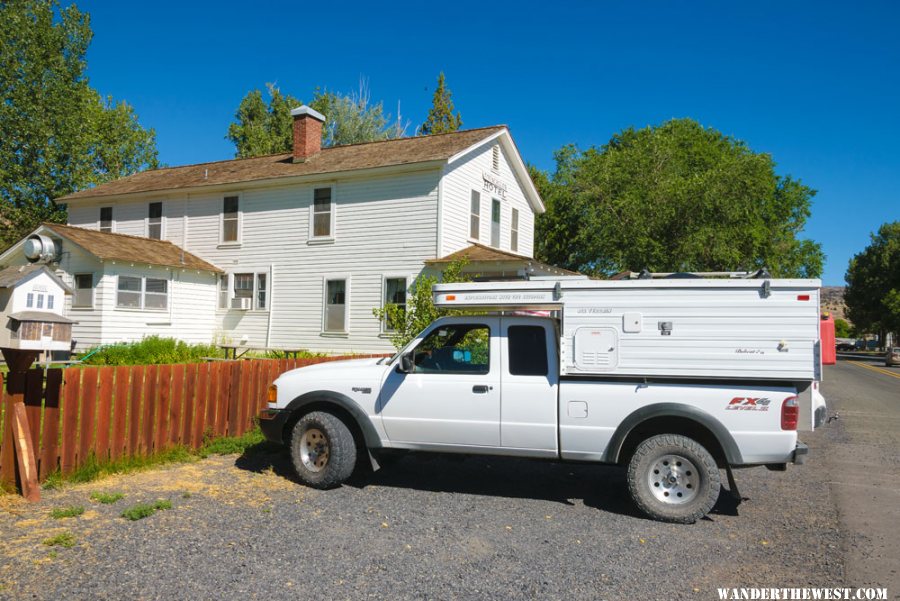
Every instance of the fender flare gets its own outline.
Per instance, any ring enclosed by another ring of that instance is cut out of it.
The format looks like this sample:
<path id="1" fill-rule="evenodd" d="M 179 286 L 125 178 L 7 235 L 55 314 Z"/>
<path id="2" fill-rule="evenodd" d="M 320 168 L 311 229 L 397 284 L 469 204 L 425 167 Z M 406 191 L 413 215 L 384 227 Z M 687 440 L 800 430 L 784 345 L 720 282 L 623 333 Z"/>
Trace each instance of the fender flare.
<path id="1" fill-rule="evenodd" d="M 710 414 L 692 406 L 676 403 L 657 403 L 639 408 L 627 416 L 620 424 L 611 438 L 607 448 L 605 461 L 612 463 L 618 463 L 622 447 L 629 434 L 642 423 L 650 419 L 661 417 L 676 417 L 685 418 L 698 423 L 710 431 L 717 440 L 723 451 L 726 460 L 729 465 L 739 465 L 744 462 L 739 448 L 731 434 L 723 424 Z"/>
<path id="2" fill-rule="evenodd" d="M 364 438 L 366 446 L 370 449 L 383 447 L 381 439 L 369 417 L 355 401 L 345 395 L 332 391 L 313 391 L 301 395 L 290 402 L 283 411 L 291 415 L 299 410 L 313 404 L 329 404 L 337 406 L 346 411 L 351 417 L 359 428 Z"/>

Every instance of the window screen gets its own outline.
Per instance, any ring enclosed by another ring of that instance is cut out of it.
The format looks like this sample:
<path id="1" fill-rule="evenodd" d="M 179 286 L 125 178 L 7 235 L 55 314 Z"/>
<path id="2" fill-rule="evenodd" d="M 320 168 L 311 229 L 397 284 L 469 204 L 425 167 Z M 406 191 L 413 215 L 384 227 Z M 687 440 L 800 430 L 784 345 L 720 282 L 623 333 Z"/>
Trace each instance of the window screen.
<path id="1" fill-rule="evenodd" d="M 73 307 L 91 307 L 93 303 L 93 274 L 75 274 L 75 293 L 73 299 Z"/>
<path id="2" fill-rule="evenodd" d="M 239 197 L 235 196 L 228 196 L 223 199 L 222 228 L 222 242 L 234 242 L 238 241 L 239 229 Z"/>
<path id="3" fill-rule="evenodd" d="M 140 277 L 126 276 L 119 276 L 117 290 L 117 306 L 127 308 L 141 308 L 141 303 L 142 281 Z"/>
<path id="4" fill-rule="evenodd" d="M 509 371 L 511 375 L 538 376 L 548 376 L 547 342 L 545 328 L 538 326 L 510 326 L 507 331 L 509 354 Z"/>
<path id="5" fill-rule="evenodd" d="M 102 207 L 100 210 L 100 231 L 108 232 L 112 232 L 113 212 L 113 207 Z"/>
<path id="6" fill-rule="evenodd" d="M 325 327 L 325 331 L 330 332 L 342 332 L 346 331 L 345 293 L 346 288 L 346 284 L 345 280 L 328 280 L 326 288 Z"/>
<path id="7" fill-rule="evenodd" d="M 492 199 L 491 224 L 491 246 L 499 249 L 500 243 L 501 204 L 499 200 L 495 198 L 496 199 Z"/>
<path id="8" fill-rule="evenodd" d="M 162 202 L 149 203 L 148 210 L 148 230 L 147 234 L 149 238 L 158 239 L 162 238 Z"/>
<path id="9" fill-rule="evenodd" d="M 313 225 L 313 237 L 328 237 L 333 235 L 332 220 L 332 209 L 331 188 L 319 188 L 314 190 Z"/>

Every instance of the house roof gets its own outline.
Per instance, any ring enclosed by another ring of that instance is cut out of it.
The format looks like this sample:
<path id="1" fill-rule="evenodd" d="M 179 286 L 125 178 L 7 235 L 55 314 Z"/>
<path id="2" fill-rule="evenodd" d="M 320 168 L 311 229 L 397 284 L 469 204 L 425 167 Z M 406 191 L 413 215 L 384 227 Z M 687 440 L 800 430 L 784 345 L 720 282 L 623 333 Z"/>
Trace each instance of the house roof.
<path id="1" fill-rule="evenodd" d="M 483 140 L 506 130 L 503 125 L 449 133 L 330 147 L 298 163 L 293 163 L 291 152 L 243 159 L 236 159 L 144 171 L 62 197 L 58 201 L 63 202 L 82 199 L 207 186 L 223 185 L 262 180 L 334 173 L 348 171 L 447 160 Z"/>
<path id="2" fill-rule="evenodd" d="M 68 295 L 73 292 L 71 288 L 56 275 L 53 271 L 49 269 L 43 264 L 28 264 L 24 265 L 16 265 L 0 270 L 0 288 L 8 288 L 13 287 L 32 274 L 39 271 L 45 271 Z"/>
<path id="3" fill-rule="evenodd" d="M 33 311 L 23 311 L 11 314 L 7 317 L 24 322 L 35 322 L 73 324 L 78 322 L 53 312 L 47 311 Z"/>
<path id="4" fill-rule="evenodd" d="M 476 243 L 442 258 L 426 260 L 425 263 L 431 265 L 443 265 L 462 259 L 467 259 L 471 263 L 523 263 L 533 265 L 543 271 L 554 273 L 560 275 L 581 275 L 579 273 L 543 263 L 530 257 Z"/>
<path id="5" fill-rule="evenodd" d="M 103 260 L 117 260 L 130 262 L 221 273 L 221 269 L 167 241 L 122 234 L 104 232 L 71 226 L 52 223 L 44 223 L 43 228 L 71 241 L 89 253 Z"/>

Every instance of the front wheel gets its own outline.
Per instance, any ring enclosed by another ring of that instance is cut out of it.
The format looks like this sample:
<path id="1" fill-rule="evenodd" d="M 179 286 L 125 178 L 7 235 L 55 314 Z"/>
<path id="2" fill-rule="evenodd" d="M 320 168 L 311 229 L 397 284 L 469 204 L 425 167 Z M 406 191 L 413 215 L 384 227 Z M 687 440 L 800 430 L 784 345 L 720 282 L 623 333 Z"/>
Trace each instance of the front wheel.
<path id="1" fill-rule="evenodd" d="M 628 465 L 627 482 L 630 494 L 640 510 L 650 517 L 661 521 L 681 523 L 692 523 L 708 514 L 718 499 L 721 483 L 718 467 L 713 457 L 701 444 L 690 438 L 680 435 L 664 434 L 648 438 L 638 446 Z"/>
<path id="2" fill-rule="evenodd" d="M 296 472 L 304 483 L 315 488 L 325 489 L 340 485 L 352 476 L 356 461 L 356 445 L 352 434 L 344 422 L 333 414 L 322 411 L 316 411 L 303 416 L 293 428 L 291 442 L 291 459 Z"/>

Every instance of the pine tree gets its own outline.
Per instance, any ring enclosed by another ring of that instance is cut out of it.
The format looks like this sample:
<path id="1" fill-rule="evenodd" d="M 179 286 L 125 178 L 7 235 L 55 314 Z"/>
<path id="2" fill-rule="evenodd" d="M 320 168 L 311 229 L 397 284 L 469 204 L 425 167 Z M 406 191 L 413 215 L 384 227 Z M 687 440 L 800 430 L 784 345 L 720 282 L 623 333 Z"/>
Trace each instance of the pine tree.
<path id="1" fill-rule="evenodd" d="M 425 135 L 447 133 L 459 130 L 462 125 L 461 115 L 458 111 L 454 116 L 454 108 L 451 91 L 446 86 L 444 73 L 440 72 L 438 79 L 438 84 L 433 97 L 433 103 L 426 120 L 420 128 L 420 134 Z"/>

